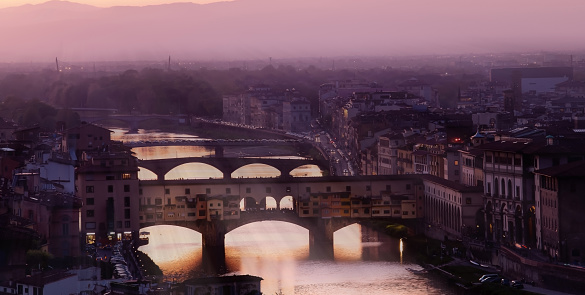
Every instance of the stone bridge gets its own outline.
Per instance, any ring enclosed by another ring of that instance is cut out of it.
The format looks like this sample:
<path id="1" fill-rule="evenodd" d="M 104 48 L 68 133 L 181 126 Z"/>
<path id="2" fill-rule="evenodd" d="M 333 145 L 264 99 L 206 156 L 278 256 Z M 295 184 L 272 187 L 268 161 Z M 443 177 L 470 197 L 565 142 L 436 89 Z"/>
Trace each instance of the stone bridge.
<path id="1" fill-rule="evenodd" d="M 322 169 L 327 169 L 325 165 L 320 161 L 309 159 L 285 159 L 263 158 L 235 158 L 213 157 L 187 157 L 185 158 L 175 158 L 151 160 L 140 160 L 138 166 L 149 170 L 157 175 L 157 180 L 164 180 L 166 174 L 173 169 L 183 164 L 192 163 L 201 163 L 210 165 L 222 172 L 224 179 L 230 179 L 233 172 L 240 168 L 250 164 L 264 164 L 276 168 L 281 173 L 281 177 L 290 177 L 290 172 L 300 166 L 313 164 L 318 166 Z"/>
<path id="2" fill-rule="evenodd" d="M 121 115 L 111 114 L 113 115 L 89 116 L 81 116 L 81 120 L 91 123 L 97 123 L 101 121 L 108 120 L 116 120 L 124 122 L 128 124 L 130 128 L 134 130 L 138 129 L 138 123 L 150 120 L 164 120 L 172 123 L 179 124 L 186 124 L 190 121 L 187 115 L 159 115 L 155 114 L 143 115 Z"/>
<path id="3" fill-rule="evenodd" d="M 215 255 L 225 253 L 225 235 L 230 232 L 244 225 L 256 222 L 267 221 L 280 221 L 294 224 L 303 227 L 309 231 L 309 250 L 311 257 L 328 258 L 333 258 L 333 240 L 334 232 L 349 225 L 363 221 L 363 218 L 333 218 L 325 219 L 313 217 L 309 218 L 304 218 L 300 217 L 293 211 L 288 212 L 276 211 L 260 211 L 250 212 L 242 211 L 238 219 L 225 220 L 165 221 L 163 220 L 152 223 L 141 223 L 141 228 L 157 225 L 173 225 L 188 228 L 196 231 L 202 234 L 202 243 L 204 255 L 211 254 Z"/>

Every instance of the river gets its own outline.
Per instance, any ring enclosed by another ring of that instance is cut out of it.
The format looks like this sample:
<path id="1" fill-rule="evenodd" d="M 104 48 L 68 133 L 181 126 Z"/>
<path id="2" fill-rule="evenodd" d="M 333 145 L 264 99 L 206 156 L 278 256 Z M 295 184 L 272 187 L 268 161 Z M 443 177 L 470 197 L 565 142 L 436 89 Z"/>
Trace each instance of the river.
<path id="1" fill-rule="evenodd" d="M 280 292 L 285 295 L 354 294 L 384 295 L 389 294 L 443 294 L 453 292 L 441 281 L 411 273 L 406 268 L 420 269 L 421 267 L 413 263 L 413 255 L 403 250 L 402 241 L 364 229 L 370 235 L 368 239 L 363 239 L 361 226 L 356 224 L 344 228 L 334 233 L 334 259 L 309 259 L 309 237 L 308 230 L 292 224 L 273 221 L 267 221 L 249 224 L 226 234 L 226 264 L 229 274 L 247 274 L 262 277 L 262 294 L 276 294 Z M 139 249 L 149 255 L 162 270 L 167 279 L 179 281 L 197 276 L 201 272 L 202 256 L 201 234 L 185 228 L 170 226 L 156 226 L 143 229 L 150 232 L 149 244 Z M 213 153 L 212 149 L 190 146 L 179 147 L 152 147 L 135 149 L 138 158 L 147 159 L 171 157 L 208 156 Z M 124 129 L 114 129 L 113 139 L 125 141 L 185 138 L 193 138 L 193 135 L 141 131 L 137 134 L 124 134 Z M 171 177 L 184 178 L 209 178 L 210 171 L 207 167 L 177 167 Z M 251 169 L 240 171 L 242 177 L 250 177 L 272 175 L 272 168 L 260 165 Z M 274 149 L 272 156 L 284 157 L 296 155 Z M 313 167 L 307 167 L 298 176 L 316 173 Z M 141 179 L 150 179 L 148 174 L 141 175 Z"/>

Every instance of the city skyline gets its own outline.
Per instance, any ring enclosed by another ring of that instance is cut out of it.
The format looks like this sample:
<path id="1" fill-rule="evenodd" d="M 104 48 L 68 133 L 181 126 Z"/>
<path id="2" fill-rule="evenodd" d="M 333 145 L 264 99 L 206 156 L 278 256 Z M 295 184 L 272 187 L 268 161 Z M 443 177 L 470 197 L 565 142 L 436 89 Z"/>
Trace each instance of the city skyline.
<path id="1" fill-rule="evenodd" d="M 585 9 L 585 2 L 571 0 L 538 2 L 518 1 L 511 3 L 500 0 L 482 3 L 453 0 L 438 2 L 424 0 L 405 3 L 393 1 L 368 0 L 359 2 L 322 0 L 316 1 L 298 1 L 240 0 L 202 5 L 186 2 L 158 6 L 154 4 L 172 1 L 140 1 L 145 7 L 106 7 L 108 2 L 87 1 L 54 1 L 42 4 L 0 8 L 0 35 L 8 46 L 0 48 L 0 62 L 33 62 L 54 60 L 55 56 L 65 61 L 98 61 L 157 60 L 170 55 L 179 60 L 218 60 L 350 56 L 387 56 L 497 53 L 501 52 L 554 51 L 576 54 L 585 49 L 585 42 L 577 38 L 579 29 L 585 22 L 578 14 Z M 37 3 L 37 1 L 13 1 L 12 3 Z M 128 0 L 119 5 L 133 4 Z M 83 3 L 100 6 L 79 5 Z"/>

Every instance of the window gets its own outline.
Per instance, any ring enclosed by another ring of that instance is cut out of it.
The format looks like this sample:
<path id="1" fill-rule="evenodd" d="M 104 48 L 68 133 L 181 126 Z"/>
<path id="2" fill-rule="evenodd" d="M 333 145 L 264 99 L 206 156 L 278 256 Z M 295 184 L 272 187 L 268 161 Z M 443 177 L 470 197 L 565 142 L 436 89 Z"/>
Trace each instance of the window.
<path id="1" fill-rule="evenodd" d="M 331 192 L 331 187 L 329 186 L 326 187 L 326 192 Z"/>
<path id="2" fill-rule="evenodd" d="M 231 188 L 227 188 L 225 189 L 226 193 L 227 194 L 231 194 Z"/>
<path id="3" fill-rule="evenodd" d="M 94 193 L 94 186 L 86 186 L 86 193 Z"/>
<path id="4" fill-rule="evenodd" d="M 309 214 L 309 210 L 306 209 L 302 211 L 304 215 L 305 214 Z"/>
<path id="5" fill-rule="evenodd" d="M 199 216 L 206 216 L 206 210 L 199 210 Z"/>
<path id="6" fill-rule="evenodd" d="M 126 207 L 130 207 L 130 197 L 126 196 L 125 198 L 124 196 L 124 206 Z"/>
<path id="7" fill-rule="evenodd" d="M 371 191 L 371 186 L 369 185 L 366 186 L 366 191 Z"/>
<path id="8" fill-rule="evenodd" d="M 125 228 L 130 228 L 131 224 L 131 222 L 129 221 L 125 221 Z"/>
<path id="9" fill-rule="evenodd" d="M 471 198 L 466 198 L 466 204 L 469 204 L 467 205 L 471 204 Z"/>
<path id="10" fill-rule="evenodd" d="M 108 193 L 113 193 L 114 190 L 113 185 L 108 185 L 107 190 Z"/>
<path id="11" fill-rule="evenodd" d="M 130 192 L 130 185 L 124 185 L 124 192 Z"/>
<path id="12" fill-rule="evenodd" d="M 411 185 L 410 184 L 406 184 L 406 190 L 410 190 L 411 189 Z"/>
<path id="13" fill-rule="evenodd" d="M 291 192 L 291 187 L 286 187 L 286 192 Z"/>
<path id="14" fill-rule="evenodd" d="M 131 174 L 129 173 L 123 173 L 122 175 L 122 179 L 125 180 L 131 179 Z"/>
<path id="15" fill-rule="evenodd" d="M 162 199 L 160 198 L 156 198 L 155 201 L 155 205 L 162 205 Z"/>
<path id="16" fill-rule="evenodd" d="M 94 205 L 94 198 L 86 198 L 86 205 Z"/>
<path id="17" fill-rule="evenodd" d="M 403 211 L 403 215 L 405 216 L 408 215 L 408 211 Z"/>
<path id="18" fill-rule="evenodd" d="M 247 187 L 249 188 L 246 188 L 246 193 L 250 194 L 251 192 L 251 188 Z"/>
<path id="19" fill-rule="evenodd" d="M 62 226 L 62 231 L 64 236 L 70 235 L 69 234 L 69 224 L 67 223 L 63 223 Z"/>
<path id="20" fill-rule="evenodd" d="M 313 214 L 319 214 L 319 209 L 313 209 Z"/>
<path id="21" fill-rule="evenodd" d="M 185 194 L 188 195 L 190 194 L 190 188 L 185 188 Z"/>
<path id="22" fill-rule="evenodd" d="M 95 229 L 96 227 L 96 223 L 94 222 L 86 222 L 85 224 L 85 228 L 88 229 Z"/>
<path id="23" fill-rule="evenodd" d="M 211 189 L 210 188 L 206 188 L 206 194 L 211 194 Z"/>
<path id="24" fill-rule="evenodd" d="M 122 221 L 117 221 L 116 224 L 117 225 L 116 228 L 122 228 Z"/>
<path id="25" fill-rule="evenodd" d="M 143 191 L 141 187 L 139 190 L 139 195 L 142 195 L 143 193 Z"/>
<path id="26" fill-rule="evenodd" d="M 306 192 L 309 193 L 311 192 L 311 187 L 306 187 Z"/>
<path id="27" fill-rule="evenodd" d="M 106 178 L 106 180 L 115 180 L 115 177 L 112 175 L 107 175 Z"/>
<path id="28" fill-rule="evenodd" d="M 126 219 L 130 219 L 131 212 L 130 209 L 124 209 L 124 218 Z"/>
<path id="29" fill-rule="evenodd" d="M 94 210 L 87 210 L 86 213 L 86 217 L 94 217 Z"/>
<path id="30" fill-rule="evenodd" d="M 457 160 L 455 160 L 454 163 L 455 166 L 458 166 L 459 165 L 459 161 Z"/>
<path id="31" fill-rule="evenodd" d="M 351 192 L 351 186 L 346 186 L 346 192 Z"/>
<path id="32" fill-rule="evenodd" d="M 165 188 L 165 194 L 170 194 L 170 189 L 169 188 Z"/>

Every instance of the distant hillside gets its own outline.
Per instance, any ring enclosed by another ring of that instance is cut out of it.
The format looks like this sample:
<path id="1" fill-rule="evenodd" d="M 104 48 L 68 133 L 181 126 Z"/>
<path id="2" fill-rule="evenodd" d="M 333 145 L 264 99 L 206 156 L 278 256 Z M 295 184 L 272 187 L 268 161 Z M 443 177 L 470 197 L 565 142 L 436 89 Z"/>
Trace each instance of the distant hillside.
<path id="1" fill-rule="evenodd" d="M 202 5 L 189 3 L 133 7 L 100 8 L 63 1 L 53 1 L 42 4 L 0 9 L 0 61 L 52 61 L 56 56 L 64 60 L 157 60 L 169 55 L 184 59 L 202 59 L 287 57 L 357 55 L 385 55 L 428 54 L 559 49 L 571 50 L 584 48 L 585 41 L 577 30 L 585 25 L 585 19 L 579 15 L 585 8 L 585 1 L 567 0 L 554 1 L 557 6 L 526 0 L 511 1 L 417 0 L 409 1 L 387 0 L 237 0 Z"/>

